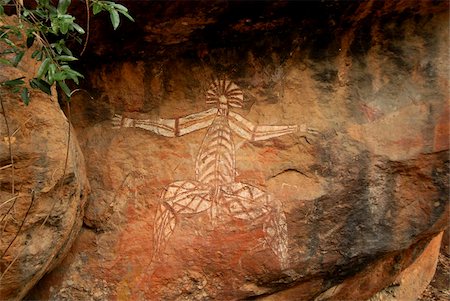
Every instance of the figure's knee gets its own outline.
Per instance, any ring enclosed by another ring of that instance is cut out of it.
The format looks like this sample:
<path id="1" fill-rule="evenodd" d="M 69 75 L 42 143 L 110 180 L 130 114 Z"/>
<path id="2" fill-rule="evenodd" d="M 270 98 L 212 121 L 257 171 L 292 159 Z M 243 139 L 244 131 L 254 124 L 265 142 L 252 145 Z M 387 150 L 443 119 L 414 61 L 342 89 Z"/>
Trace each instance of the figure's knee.
<path id="1" fill-rule="evenodd" d="M 187 193 L 196 191 L 200 189 L 204 189 L 206 188 L 201 185 L 203 184 L 196 181 L 177 181 L 171 183 L 167 186 L 164 189 L 161 195 L 161 201 L 166 200 L 166 201 L 176 197 L 184 193 Z"/>

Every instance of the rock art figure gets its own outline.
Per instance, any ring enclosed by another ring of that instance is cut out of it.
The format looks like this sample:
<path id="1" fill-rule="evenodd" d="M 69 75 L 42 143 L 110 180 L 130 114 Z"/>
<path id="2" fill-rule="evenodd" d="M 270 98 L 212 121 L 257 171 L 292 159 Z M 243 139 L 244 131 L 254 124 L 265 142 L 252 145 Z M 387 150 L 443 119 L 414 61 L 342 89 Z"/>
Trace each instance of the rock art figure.
<path id="1" fill-rule="evenodd" d="M 176 181 L 168 185 L 162 194 L 159 207 L 156 214 L 154 229 L 154 251 L 153 258 L 159 255 L 176 228 L 178 218 L 182 216 L 208 212 L 214 226 L 222 218 L 226 216 L 251 222 L 257 220 L 263 224 L 264 238 L 266 244 L 278 258 L 282 269 L 288 268 L 288 242 L 286 218 L 281 207 L 281 203 L 259 188 L 242 182 L 236 182 L 235 149 L 232 133 L 250 141 L 259 141 L 292 133 L 297 130 L 297 125 L 271 125 L 265 126 L 255 125 L 240 115 L 230 110 L 232 108 L 241 108 L 243 104 L 243 94 L 240 88 L 229 80 L 216 80 L 211 85 L 206 96 L 206 103 L 215 105 L 216 107 L 205 111 L 173 119 L 134 119 L 115 115 L 113 123 L 115 128 L 126 127 L 132 127 L 141 128 L 166 137 L 178 137 L 201 129 L 208 128 L 195 161 L 195 180 Z"/>

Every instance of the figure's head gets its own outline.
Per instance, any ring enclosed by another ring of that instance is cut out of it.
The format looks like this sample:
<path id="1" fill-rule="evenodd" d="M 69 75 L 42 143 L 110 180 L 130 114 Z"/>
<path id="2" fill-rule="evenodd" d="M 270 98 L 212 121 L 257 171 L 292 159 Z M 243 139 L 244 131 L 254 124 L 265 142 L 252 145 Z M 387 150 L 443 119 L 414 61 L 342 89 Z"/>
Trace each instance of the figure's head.
<path id="1" fill-rule="evenodd" d="M 215 80 L 211 85 L 209 89 L 206 94 L 206 104 L 215 104 L 221 108 L 226 108 L 230 107 L 243 108 L 243 93 L 239 87 L 231 81 L 227 80 Z"/>

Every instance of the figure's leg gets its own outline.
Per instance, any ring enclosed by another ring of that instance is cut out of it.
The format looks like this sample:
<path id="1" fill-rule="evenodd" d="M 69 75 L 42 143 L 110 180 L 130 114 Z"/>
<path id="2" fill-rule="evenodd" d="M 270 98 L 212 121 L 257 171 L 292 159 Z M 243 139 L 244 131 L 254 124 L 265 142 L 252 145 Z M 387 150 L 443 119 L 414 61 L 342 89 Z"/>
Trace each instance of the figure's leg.
<path id="1" fill-rule="evenodd" d="M 161 203 L 158 208 L 156 213 L 154 229 L 154 251 L 152 260 L 158 257 L 163 250 L 166 243 L 175 230 L 178 216 L 185 214 L 193 214 L 203 212 L 211 207 L 211 189 L 208 185 L 195 181 L 178 181 L 170 184 L 162 195 L 161 199 Z"/>
<path id="2" fill-rule="evenodd" d="M 233 217 L 246 220 L 250 220 L 263 219 L 263 228 L 265 235 L 265 240 L 267 244 L 278 258 L 282 269 L 287 268 L 288 260 L 288 241 L 286 217 L 281 209 L 281 203 L 277 201 L 273 201 L 270 195 L 254 186 L 242 183 L 234 183 L 223 188 L 223 201 L 225 206 L 225 210 Z"/>
<path id="3" fill-rule="evenodd" d="M 273 207 L 268 220 L 264 225 L 264 231 L 266 235 L 265 239 L 267 243 L 271 248 L 274 253 L 278 256 L 282 270 L 288 268 L 288 234 L 286 218 L 284 213 L 281 209 L 281 204 L 277 201 L 275 201 L 274 207 Z M 268 198 L 271 200 L 271 197 Z"/>
<path id="4" fill-rule="evenodd" d="M 154 258 L 157 254 L 160 254 L 161 249 L 165 244 L 169 238 L 173 234 L 176 224 L 176 216 L 174 211 L 168 203 L 163 203 L 159 205 L 156 213 L 154 231 L 154 247 L 153 254 Z"/>

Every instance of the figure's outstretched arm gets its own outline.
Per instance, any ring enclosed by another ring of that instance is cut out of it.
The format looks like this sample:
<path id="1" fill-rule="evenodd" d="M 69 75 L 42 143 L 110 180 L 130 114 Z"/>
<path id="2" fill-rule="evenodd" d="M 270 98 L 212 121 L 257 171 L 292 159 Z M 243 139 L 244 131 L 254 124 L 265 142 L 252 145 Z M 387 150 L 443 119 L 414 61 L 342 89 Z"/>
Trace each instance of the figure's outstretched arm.
<path id="1" fill-rule="evenodd" d="M 178 137 L 209 126 L 212 122 L 218 110 L 214 108 L 209 110 L 193 114 L 178 118 L 169 119 L 157 118 L 147 119 L 129 118 L 116 114 L 113 118 L 113 128 L 132 127 L 141 128 L 155 133 L 162 136 L 171 137 Z"/>
<path id="2" fill-rule="evenodd" d="M 240 115 L 231 111 L 229 114 L 229 122 L 230 126 L 234 132 L 243 138 L 252 141 L 258 141 L 265 140 L 284 135 L 288 134 L 293 133 L 298 130 L 298 125 L 262 125 L 255 125 Z M 312 129 L 307 129 L 303 125 L 299 130 L 306 132 L 315 131 Z"/>

